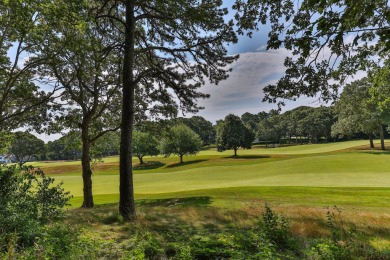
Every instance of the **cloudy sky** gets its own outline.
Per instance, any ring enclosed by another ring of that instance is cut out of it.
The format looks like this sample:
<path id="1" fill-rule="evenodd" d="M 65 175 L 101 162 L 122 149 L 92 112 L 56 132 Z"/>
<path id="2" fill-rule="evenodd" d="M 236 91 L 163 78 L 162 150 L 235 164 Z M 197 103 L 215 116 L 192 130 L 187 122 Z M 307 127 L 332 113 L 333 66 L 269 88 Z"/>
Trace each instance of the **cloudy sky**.
<path id="1" fill-rule="evenodd" d="M 197 114 L 204 117 L 208 120 L 214 122 L 219 119 L 223 119 L 228 114 L 232 113 L 237 115 L 241 115 L 246 112 L 255 113 L 277 108 L 277 104 L 272 104 L 261 102 L 264 96 L 263 89 L 267 85 L 276 83 L 284 74 L 285 68 L 283 64 L 285 57 L 289 55 L 289 51 L 285 49 L 271 50 L 266 51 L 266 44 L 269 28 L 265 26 L 255 33 L 253 37 L 249 38 L 245 36 L 240 37 L 238 44 L 228 47 L 229 54 L 239 54 L 240 58 L 231 65 L 233 70 L 227 80 L 221 82 L 217 85 L 206 84 L 202 87 L 202 91 L 211 95 L 210 99 L 204 100 L 200 100 L 199 103 L 206 108 Z M 317 106 L 321 105 L 317 99 L 302 98 L 297 101 L 287 103 L 283 110 L 288 110 L 301 105 L 313 106 Z"/>

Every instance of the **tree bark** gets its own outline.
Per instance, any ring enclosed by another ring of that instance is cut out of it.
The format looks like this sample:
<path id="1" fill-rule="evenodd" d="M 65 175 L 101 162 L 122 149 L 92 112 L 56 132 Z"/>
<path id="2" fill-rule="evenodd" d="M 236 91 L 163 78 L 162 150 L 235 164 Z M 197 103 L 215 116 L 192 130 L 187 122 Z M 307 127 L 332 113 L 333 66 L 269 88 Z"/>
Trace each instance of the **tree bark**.
<path id="1" fill-rule="evenodd" d="M 373 149 L 374 148 L 373 135 L 371 132 L 369 136 L 370 144 L 370 149 Z"/>
<path id="2" fill-rule="evenodd" d="M 383 127 L 381 123 L 379 126 L 380 135 L 381 143 L 381 150 L 385 150 L 384 135 Z"/>
<path id="3" fill-rule="evenodd" d="M 89 131 L 88 127 L 84 125 L 81 130 L 82 140 L 82 166 L 83 188 L 83 192 L 84 198 L 82 206 L 84 208 L 90 208 L 94 207 L 93 195 L 92 190 L 92 172 L 90 162 L 90 150 Z"/>
<path id="4" fill-rule="evenodd" d="M 236 158 L 237 154 L 237 148 L 234 148 L 234 155 Z"/>
<path id="5" fill-rule="evenodd" d="M 139 160 L 141 165 L 144 164 L 143 159 L 143 157 L 138 157 Z"/>
<path id="6" fill-rule="evenodd" d="M 132 162 L 132 150 L 131 152 L 132 142 L 133 121 L 134 115 L 134 94 L 135 86 L 133 70 L 134 70 L 134 33 L 135 29 L 134 8 L 134 2 L 130 0 L 125 0 L 126 16 L 126 21 L 125 38 L 123 68 L 123 84 L 122 91 L 123 95 L 122 106 L 121 131 L 120 152 L 120 191 L 119 212 L 125 220 L 132 220 L 136 218 L 133 183 Z"/>

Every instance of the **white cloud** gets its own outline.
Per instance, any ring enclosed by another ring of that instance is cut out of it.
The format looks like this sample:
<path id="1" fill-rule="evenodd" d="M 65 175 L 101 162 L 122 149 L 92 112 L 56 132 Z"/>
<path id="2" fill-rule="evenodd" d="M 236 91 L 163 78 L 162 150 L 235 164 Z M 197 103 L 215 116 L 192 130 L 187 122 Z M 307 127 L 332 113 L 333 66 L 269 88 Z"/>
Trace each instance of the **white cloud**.
<path id="1" fill-rule="evenodd" d="M 219 85 L 207 84 L 201 88 L 202 91 L 211 95 L 209 99 L 199 101 L 199 104 L 206 108 L 197 114 L 213 122 L 219 119 L 223 119 L 227 114 L 232 113 L 240 115 L 246 112 L 257 113 L 261 111 L 266 111 L 277 108 L 276 104 L 271 104 L 262 102 L 264 95 L 263 88 L 270 84 L 274 84 L 284 75 L 285 69 L 283 64 L 285 57 L 289 55 L 289 51 L 285 49 L 273 50 L 265 52 L 249 52 L 240 54 L 240 58 L 230 66 L 233 68 L 228 79 L 219 83 Z M 286 110 L 302 105 L 314 106 L 319 104 L 314 103 L 317 99 L 302 98 L 295 102 L 287 102 L 285 109 Z"/>

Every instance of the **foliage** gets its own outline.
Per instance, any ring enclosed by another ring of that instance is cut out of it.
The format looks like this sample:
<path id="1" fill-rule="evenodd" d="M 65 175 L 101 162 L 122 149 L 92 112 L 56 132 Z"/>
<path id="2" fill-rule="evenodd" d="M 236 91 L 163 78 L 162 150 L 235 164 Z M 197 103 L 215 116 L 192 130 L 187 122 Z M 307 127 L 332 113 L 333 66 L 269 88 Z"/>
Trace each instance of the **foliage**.
<path id="1" fill-rule="evenodd" d="M 243 123 L 239 117 L 231 114 L 226 116 L 223 122 L 220 122 L 217 128 L 217 139 L 216 137 L 217 147 L 218 151 L 223 151 L 229 149 L 233 149 L 235 157 L 237 154 L 237 150 L 240 146 L 245 149 L 250 149 L 254 140 L 254 135 Z"/>
<path id="2" fill-rule="evenodd" d="M 43 141 L 35 136 L 27 132 L 15 132 L 13 138 L 13 140 L 8 151 L 9 154 L 13 156 L 16 162 L 18 162 L 20 166 L 33 159 L 37 160 L 41 155 L 44 155 L 45 151 L 45 145 Z"/>
<path id="3" fill-rule="evenodd" d="M 215 131 L 212 125 L 213 124 L 200 116 L 194 116 L 190 118 L 178 118 L 173 122 L 178 122 L 179 124 L 183 124 L 188 126 L 189 127 L 202 139 L 203 145 L 209 145 L 215 142 Z"/>
<path id="4" fill-rule="evenodd" d="M 269 114 L 265 112 L 260 112 L 257 114 L 252 114 L 248 112 L 245 112 L 241 117 L 241 119 L 245 126 L 249 129 L 255 134 L 257 134 L 258 130 L 259 123 L 267 118 L 268 118 Z"/>
<path id="5" fill-rule="evenodd" d="M 143 157 L 146 156 L 157 156 L 159 153 L 158 145 L 158 140 L 150 133 L 146 132 L 134 131 L 133 134 L 133 143 L 132 150 L 133 154 L 139 158 L 140 162 L 140 164 L 143 164 Z"/>
<path id="6" fill-rule="evenodd" d="M 62 183 L 54 185 L 54 179 L 46 176 L 40 169 L 35 169 L 31 167 L 16 168 L 14 165 L 10 167 L 4 167 L 0 168 L 0 236 L 2 247 L 0 251 L 6 250 L 6 247 L 13 239 L 17 247 L 32 245 L 36 237 L 42 236 L 44 231 L 43 224 L 56 219 L 62 216 L 62 208 L 66 205 L 71 196 L 62 187 Z"/>
<path id="7" fill-rule="evenodd" d="M 257 136 L 258 136 L 260 140 L 273 141 L 280 143 L 282 138 L 287 132 L 287 122 L 285 117 L 278 112 L 274 110 L 269 115 L 269 117 L 263 120 L 259 123 L 258 128 Z"/>
<path id="8" fill-rule="evenodd" d="M 295 137 L 297 143 L 299 138 L 303 137 L 315 143 L 319 142 L 320 138 L 325 137 L 326 141 L 329 141 L 331 136 L 331 127 L 335 121 L 335 115 L 332 107 L 310 107 L 303 106 L 287 111 L 282 114 L 275 110 L 270 111 L 269 116 L 259 123 L 257 135 L 260 140 L 271 141 L 281 143 L 282 138 L 288 138 L 291 143 L 292 137 Z"/>
<path id="9" fill-rule="evenodd" d="M 265 237 L 273 244 L 279 248 L 284 249 L 294 249 L 294 242 L 291 238 L 289 231 L 289 224 L 286 218 L 282 215 L 277 214 L 270 208 L 267 203 L 265 206 L 264 212 L 262 213 L 262 217 L 259 221 L 260 232 L 264 232 Z"/>
<path id="10" fill-rule="evenodd" d="M 165 137 L 161 140 L 160 147 L 160 152 L 166 156 L 170 156 L 172 154 L 178 155 L 180 158 L 180 163 L 183 163 L 183 155 L 194 155 L 199 152 L 202 145 L 202 141 L 198 135 L 192 130 L 188 127 L 184 125 L 179 125 L 172 127 Z"/>
<path id="11" fill-rule="evenodd" d="M 274 103 L 278 98 L 294 100 L 301 95 L 314 96 L 318 91 L 323 99 L 335 99 L 340 85 L 336 82 L 345 82 L 348 76 L 353 75 L 359 70 L 364 70 L 376 63 L 377 55 L 387 58 L 390 48 L 389 37 L 387 31 L 389 25 L 387 1 L 368 1 L 364 0 L 350 1 L 339 0 L 333 1 L 320 0 L 322 1 L 304 0 L 295 5 L 293 0 L 280 0 L 278 1 L 258 1 L 250 2 L 246 14 L 248 14 L 246 23 L 252 25 L 250 21 L 255 22 L 260 21 L 264 23 L 268 18 L 271 22 L 271 31 L 269 35 L 268 48 L 278 49 L 282 46 L 292 52 L 293 57 L 289 57 L 285 59 L 286 75 L 279 80 L 276 85 L 270 85 L 265 88 L 266 95 L 264 99 Z M 243 4 L 237 4 L 236 8 L 245 8 Z M 257 7 L 258 11 L 249 13 Z M 239 21 L 243 21 L 244 14 Z"/>
<path id="12" fill-rule="evenodd" d="M 370 98 L 370 89 L 372 85 L 368 78 L 363 78 L 365 79 L 355 81 L 345 86 L 338 100 L 335 105 L 335 110 L 338 116 L 338 120 L 332 127 L 332 135 L 336 136 L 341 135 L 350 136 L 355 133 L 362 132 L 368 134 L 377 133 L 379 126 L 383 123 L 378 112 L 378 106 L 368 102 Z"/>
<path id="13" fill-rule="evenodd" d="M 40 113 L 46 109 L 46 103 L 58 88 L 57 86 L 52 86 L 51 90 L 46 92 L 41 89 L 37 83 L 39 80 L 34 73 L 34 69 L 45 60 L 42 59 L 33 61 L 25 58 L 29 57 L 32 52 L 35 45 L 31 41 L 40 37 L 44 32 L 37 29 L 38 21 L 42 18 L 43 6 L 42 1 L 32 1 L 4 0 L 0 2 L 0 74 L 0 131 L 10 131 L 28 124 L 34 122 Z"/>

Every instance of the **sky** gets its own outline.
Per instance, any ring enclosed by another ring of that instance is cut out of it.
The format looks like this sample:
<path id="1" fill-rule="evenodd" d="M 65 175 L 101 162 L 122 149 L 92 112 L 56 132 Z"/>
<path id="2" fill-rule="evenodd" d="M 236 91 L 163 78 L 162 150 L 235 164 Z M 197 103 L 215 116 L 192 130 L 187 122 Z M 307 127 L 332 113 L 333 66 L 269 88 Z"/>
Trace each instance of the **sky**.
<path id="1" fill-rule="evenodd" d="M 233 70 L 229 75 L 228 79 L 220 82 L 219 85 L 207 84 L 202 87 L 200 91 L 210 94 L 210 98 L 205 100 L 199 100 L 199 104 L 205 107 L 205 109 L 196 114 L 199 115 L 214 123 L 217 119 L 222 119 L 227 115 L 231 113 L 241 116 L 244 112 L 256 113 L 273 109 L 277 109 L 277 105 L 265 102 L 261 102 L 264 96 L 263 88 L 270 84 L 275 84 L 285 73 L 284 60 L 290 54 L 289 51 L 283 48 L 276 50 L 266 50 L 266 43 L 269 29 L 265 26 L 255 33 L 253 37 L 241 36 L 237 44 L 228 47 L 229 55 L 240 54 L 240 58 L 231 65 Z M 296 101 L 287 102 L 282 111 L 286 111 L 299 106 L 317 106 L 321 105 L 317 99 L 304 97 Z"/>

